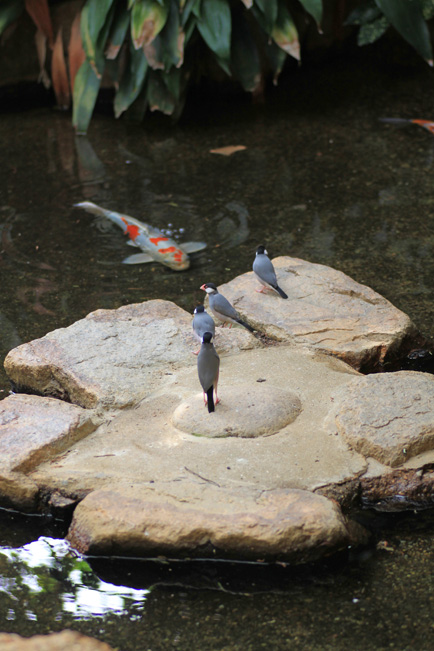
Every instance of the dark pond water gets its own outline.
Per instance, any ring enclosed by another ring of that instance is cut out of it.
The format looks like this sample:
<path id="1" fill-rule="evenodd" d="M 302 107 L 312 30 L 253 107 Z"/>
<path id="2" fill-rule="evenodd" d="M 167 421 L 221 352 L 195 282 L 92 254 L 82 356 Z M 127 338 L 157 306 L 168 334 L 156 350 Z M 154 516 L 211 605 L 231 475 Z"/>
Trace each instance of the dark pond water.
<path id="1" fill-rule="evenodd" d="M 250 269 L 257 244 L 264 243 L 272 257 L 287 254 L 332 266 L 375 289 L 411 316 L 425 335 L 432 335 L 434 271 L 434 137 L 418 127 L 396 130 L 377 121 L 382 116 L 434 119 L 434 72 L 414 58 L 397 62 L 386 52 L 377 60 L 359 56 L 327 66 L 304 69 L 270 93 L 266 105 L 203 98 L 200 110 L 190 108 L 176 127 L 153 115 L 143 127 L 96 114 L 87 138 L 74 138 L 69 116 L 44 108 L 3 113 L 0 117 L 0 359 L 12 347 L 68 325 L 92 311 L 155 298 L 171 299 L 189 311 L 203 298 L 199 285 L 211 281 L 219 284 Z M 71 627 L 127 650 L 156 649 L 429 649 L 434 647 L 433 520 L 429 513 L 374 520 L 380 547 L 344 554 L 319 567 L 299 569 L 227 564 L 163 564 L 116 561 L 93 562 L 71 555 L 62 540 L 62 525 L 2 512 L 0 526 L 0 630 L 30 634 Z M 205 240 L 209 247 L 195 257 L 191 270 L 177 274 L 159 265 L 125 266 L 120 261 L 131 252 L 121 231 L 73 208 L 74 202 L 90 200 L 154 224 L 184 240 Z M 228 145 L 243 145 L 247 148 L 227 158 L 209 150 Z M 0 396 L 6 397 L 10 387 L 2 368 L 0 372 Z"/>

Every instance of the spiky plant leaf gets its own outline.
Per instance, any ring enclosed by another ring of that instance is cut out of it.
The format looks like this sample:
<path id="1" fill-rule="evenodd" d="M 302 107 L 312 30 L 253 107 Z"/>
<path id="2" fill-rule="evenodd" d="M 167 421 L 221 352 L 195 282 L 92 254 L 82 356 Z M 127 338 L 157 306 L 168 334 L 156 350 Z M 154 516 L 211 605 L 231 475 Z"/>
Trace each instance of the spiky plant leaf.
<path id="1" fill-rule="evenodd" d="M 300 60 L 300 46 L 298 38 L 298 33 L 294 22 L 289 12 L 284 4 L 279 4 L 279 9 L 276 23 L 271 33 L 273 39 L 279 47 L 283 49 L 286 53 L 298 60 Z"/>
<path id="2" fill-rule="evenodd" d="M 379 18 L 383 15 L 382 13 L 375 3 L 375 0 L 368 0 L 361 5 L 356 7 L 350 14 L 347 18 L 344 24 L 347 25 L 364 25 L 373 22 Z"/>
<path id="3" fill-rule="evenodd" d="M 201 16 L 197 21 L 197 27 L 203 39 L 207 45 L 215 55 L 217 60 L 226 73 L 230 75 L 229 63 L 230 59 L 231 37 L 231 11 L 227 0 L 206 0 L 202 5 Z"/>
<path id="4" fill-rule="evenodd" d="M 261 62 L 255 41 L 253 37 L 247 21 L 241 12 L 233 22 L 232 33 L 232 68 L 235 75 L 239 80 L 244 89 L 249 92 L 255 91 L 261 83 Z"/>
<path id="5" fill-rule="evenodd" d="M 77 133 L 81 135 L 86 133 L 90 122 L 95 105 L 100 86 L 101 79 L 96 74 L 94 69 L 88 60 L 86 59 L 76 74 L 73 92 L 73 125 Z"/>
<path id="6" fill-rule="evenodd" d="M 180 26 L 180 17 L 178 7 L 175 0 L 170 1 L 168 18 L 164 27 L 156 38 L 148 45 L 144 46 L 144 51 L 149 64 L 154 69 L 161 69 L 168 70 L 173 66 L 179 67 L 183 63 L 184 49 L 184 43 L 185 35 Z"/>
<path id="7" fill-rule="evenodd" d="M 257 10 L 254 13 L 255 17 L 268 34 L 271 34 L 277 20 L 279 3 L 278 0 L 255 0 L 256 7 L 252 8 Z"/>
<path id="8" fill-rule="evenodd" d="M 412 45 L 421 56 L 432 66 L 433 57 L 430 36 L 428 28 L 423 16 L 421 5 L 419 0 L 375 0 L 376 4 L 390 22 L 405 40 Z"/>
<path id="9" fill-rule="evenodd" d="M 201 4 L 202 0 L 187 0 L 183 6 L 181 6 L 182 14 L 181 22 L 183 26 L 184 26 L 192 13 L 196 18 L 200 18 L 200 14 Z"/>
<path id="10" fill-rule="evenodd" d="M 314 19 L 318 27 L 321 25 L 323 9 L 322 4 L 322 0 L 300 0 L 301 3 L 306 12 L 310 14 Z"/>
<path id="11" fill-rule="evenodd" d="M 114 9 L 113 0 L 87 0 L 82 10 L 81 19 L 81 35 L 83 47 L 87 58 L 98 76 L 102 75 L 104 68 L 104 50 L 107 37 L 109 32 Z"/>
<path id="12" fill-rule="evenodd" d="M 105 55 L 107 59 L 115 59 L 117 56 L 121 47 L 124 42 L 130 23 L 130 13 L 124 3 L 116 3 L 115 13 L 106 44 Z"/>
<path id="13" fill-rule="evenodd" d="M 134 46 L 137 49 L 152 42 L 163 28 L 167 19 L 169 8 L 169 4 L 161 4 L 155 0 L 136 0 L 131 12 L 131 33 Z"/>
<path id="14" fill-rule="evenodd" d="M 160 111 L 167 115 L 172 115 L 175 109 L 176 105 L 175 99 L 165 83 L 162 73 L 151 71 L 150 72 L 147 84 L 147 100 L 151 111 L 159 110 Z"/>
<path id="15" fill-rule="evenodd" d="M 22 13 L 24 9 L 24 0 L 3 0 L 0 5 L 0 34 L 12 23 L 19 18 Z"/>
<path id="16" fill-rule="evenodd" d="M 115 96 L 114 105 L 115 118 L 119 117 L 138 97 L 143 87 L 145 78 L 148 68 L 148 64 L 143 50 L 137 50 L 131 46 L 130 49 L 130 59 L 129 64 L 125 69 L 117 91 Z"/>

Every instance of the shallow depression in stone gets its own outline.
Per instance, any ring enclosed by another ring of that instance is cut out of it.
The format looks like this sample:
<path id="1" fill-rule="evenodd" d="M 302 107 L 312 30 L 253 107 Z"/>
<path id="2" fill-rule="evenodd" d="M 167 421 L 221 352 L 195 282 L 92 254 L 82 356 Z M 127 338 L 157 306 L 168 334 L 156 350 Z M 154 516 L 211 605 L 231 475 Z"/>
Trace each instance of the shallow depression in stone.
<path id="1" fill-rule="evenodd" d="M 202 393 L 196 395 L 181 403 L 175 410 L 172 420 L 175 427 L 189 434 L 214 438 L 231 436 L 245 438 L 252 438 L 274 434 L 295 420 L 302 410 L 302 405 L 300 399 L 294 392 L 263 383 L 258 383 L 253 385 L 245 383 L 231 387 L 226 386 L 219 394 L 220 402 L 213 413 L 209 413 L 204 404 Z"/>

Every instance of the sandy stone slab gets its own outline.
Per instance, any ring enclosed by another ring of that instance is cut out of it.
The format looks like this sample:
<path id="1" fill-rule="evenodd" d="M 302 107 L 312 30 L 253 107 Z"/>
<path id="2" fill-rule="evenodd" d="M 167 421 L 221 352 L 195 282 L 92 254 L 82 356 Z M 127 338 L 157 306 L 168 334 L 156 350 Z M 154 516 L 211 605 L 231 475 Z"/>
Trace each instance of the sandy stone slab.
<path id="1" fill-rule="evenodd" d="M 405 462 L 415 455 L 434 449 L 434 377 L 429 374 L 407 371 L 393 373 L 377 374 L 355 379 L 334 397 L 335 405 L 333 413 L 334 423 L 339 433 L 353 448 L 366 457 L 372 457 L 381 463 L 395 467 Z"/>
<path id="2" fill-rule="evenodd" d="M 351 537 L 339 507 L 324 497 L 300 490 L 251 491 L 235 492 L 219 489 L 215 485 L 191 482 L 180 482 L 170 488 L 170 495 L 159 494 L 151 490 L 125 488 L 121 491 L 101 490 L 90 493 L 76 508 L 68 537 L 71 544 L 82 553 L 109 555 L 118 553 L 145 556 L 164 555 L 171 557 L 231 557 L 257 560 L 267 558 L 280 558 L 295 561 L 313 560 L 328 551 L 335 551 L 350 543 Z"/>
<path id="3" fill-rule="evenodd" d="M 219 403 L 215 411 L 210 414 L 204 404 L 202 394 L 196 395 L 181 403 L 174 412 L 172 420 L 174 426 L 185 432 L 196 436 L 221 437 L 235 436 L 245 438 L 254 438 L 260 436 L 269 436 L 277 432 L 295 420 L 302 410 L 302 404 L 298 396 L 293 392 L 263 383 L 246 383 L 234 387 L 223 403 Z"/>
<path id="4" fill-rule="evenodd" d="M 86 408 L 120 408 L 136 403 L 156 387 L 166 382 L 175 368 L 194 363 L 192 352 L 198 347 L 192 336 L 192 316 L 170 301 L 153 300 L 144 303 L 124 306 L 116 310 L 98 310 L 68 327 L 56 330 L 39 339 L 22 345 L 9 352 L 4 363 L 9 378 L 19 387 L 24 387 L 40 394 L 62 398 Z M 233 351 L 262 345 L 247 332 L 230 337 L 229 333 L 219 333 L 216 343 L 221 351 Z"/>
<path id="5" fill-rule="evenodd" d="M 282 341 L 295 341 L 313 346 L 321 351 L 338 356 L 357 369 L 383 360 L 388 353 L 395 353 L 407 338 L 417 337 L 417 330 L 409 318 L 383 297 L 368 287 L 356 282 L 342 272 L 323 265 L 285 256 L 273 259 L 279 284 L 289 297 L 286 301 L 273 292 L 261 293 L 254 291 L 260 287 L 252 271 L 246 273 L 219 287 L 219 291 L 229 299 L 244 318 L 253 326 L 268 335 Z"/>
<path id="6" fill-rule="evenodd" d="M 0 471 L 18 471 L 25 472 L 31 470 L 39 464 L 53 458 L 78 441 L 96 429 L 100 421 L 93 412 L 55 399 L 22 394 L 17 394 L 8 397 L 0 402 Z"/>
<path id="7" fill-rule="evenodd" d="M 112 647 L 105 643 L 73 631 L 65 630 L 58 633 L 53 633 L 46 635 L 36 635 L 29 638 L 24 638 L 16 634 L 0 633 L 0 647 L 2 651 L 112 651 Z"/>

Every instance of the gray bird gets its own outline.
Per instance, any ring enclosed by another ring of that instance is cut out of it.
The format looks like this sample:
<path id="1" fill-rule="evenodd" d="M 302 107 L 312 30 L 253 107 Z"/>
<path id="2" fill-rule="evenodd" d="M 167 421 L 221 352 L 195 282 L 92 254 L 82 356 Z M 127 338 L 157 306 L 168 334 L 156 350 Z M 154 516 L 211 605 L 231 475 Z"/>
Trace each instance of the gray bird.
<path id="1" fill-rule="evenodd" d="M 201 289 L 205 291 L 208 295 L 210 308 L 216 318 L 223 322 L 223 324 L 227 322 L 240 324 L 248 330 L 253 333 L 254 329 L 247 323 L 241 319 L 238 313 L 226 298 L 218 292 L 216 285 L 213 283 L 202 284 Z"/>
<path id="2" fill-rule="evenodd" d="M 277 293 L 284 299 L 288 298 L 287 294 L 279 287 L 274 267 L 268 256 L 268 254 L 264 246 L 260 245 L 256 251 L 256 256 L 253 265 L 253 270 L 257 279 L 262 286 L 261 289 L 255 290 L 263 293 L 266 288 L 270 288 Z"/>
<path id="3" fill-rule="evenodd" d="M 202 339 L 202 343 L 197 360 L 197 364 L 199 380 L 203 390 L 205 406 L 207 404 L 209 413 L 215 412 L 215 406 L 219 401 L 217 394 L 217 389 L 219 374 L 220 359 L 216 351 L 212 342 L 212 332 L 205 332 Z M 213 392 L 215 392 L 215 404 L 214 401 Z"/>
<path id="4" fill-rule="evenodd" d="M 210 315 L 206 312 L 203 305 L 198 305 L 194 311 L 194 315 L 192 323 L 193 331 L 195 338 L 198 342 L 202 342 L 203 336 L 206 332 L 210 332 L 214 338 L 215 334 L 215 325 L 214 321 Z M 199 350 L 194 352 L 194 354 L 198 355 Z"/>

